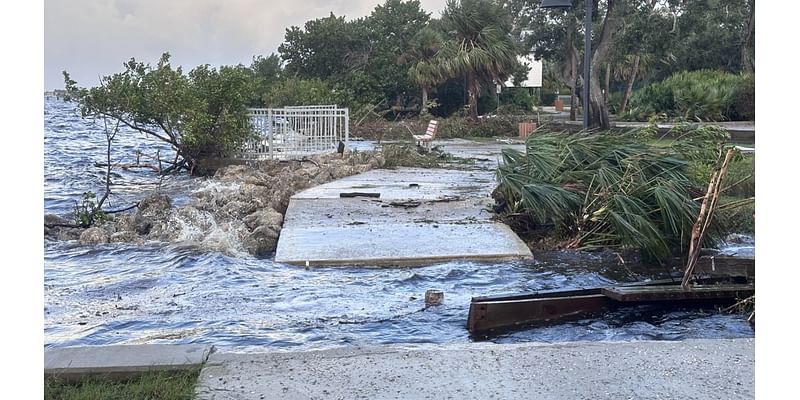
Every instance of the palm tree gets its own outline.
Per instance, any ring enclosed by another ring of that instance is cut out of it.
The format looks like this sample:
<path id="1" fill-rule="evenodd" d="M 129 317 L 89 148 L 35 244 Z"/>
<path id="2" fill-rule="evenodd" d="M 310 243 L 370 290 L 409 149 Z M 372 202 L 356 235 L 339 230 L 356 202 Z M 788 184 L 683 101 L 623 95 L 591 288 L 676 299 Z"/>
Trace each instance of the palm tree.
<path id="1" fill-rule="evenodd" d="M 469 119 L 477 120 L 477 101 L 481 81 L 493 84 L 506 79 L 517 64 L 517 44 L 511 34 L 511 18 L 498 2 L 490 0 L 448 0 L 446 7 L 442 14 L 442 23 L 446 33 L 450 38 L 443 46 L 440 53 L 441 58 L 438 64 L 439 74 L 443 79 L 452 78 L 466 75 L 469 101 Z"/>
<path id="2" fill-rule="evenodd" d="M 654 59 L 652 54 L 648 53 L 643 54 L 627 55 L 622 59 L 612 63 L 614 79 L 626 81 L 626 87 L 618 114 L 624 114 L 628 104 L 635 81 L 650 72 L 654 66 Z"/>
<path id="3" fill-rule="evenodd" d="M 437 62 L 436 57 L 443 44 L 443 39 L 441 33 L 431 27 L 425 27 L 416 34 L 409 43 L 410 48 L 398 58 L 398 64 L 414 63 L 409 67 L 408 74 L 409 80 L 421 88 L 421 112 L 425 112 L 427 102 L 429 89 L 441 81 L 437 71 Z"/>

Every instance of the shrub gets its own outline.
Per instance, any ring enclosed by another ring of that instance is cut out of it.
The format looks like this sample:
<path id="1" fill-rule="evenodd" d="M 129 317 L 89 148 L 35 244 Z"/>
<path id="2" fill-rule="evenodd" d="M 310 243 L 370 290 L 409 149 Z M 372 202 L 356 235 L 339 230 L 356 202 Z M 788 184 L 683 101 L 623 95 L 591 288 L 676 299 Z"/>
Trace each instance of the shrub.
<path id="1" fill-rule="evenodd" d="M 554 92 L 548 90 L 542 89 L 541 93 L 540 94 L 539 104 L 550 106 L 554 105 L 554 102 L 558 96 L 559 95 Z"/>
<path id="2" fill-rule="evenodd" d="M 532 110 L 535 103 L 535 98 L 530 95 L 527 88 L 506 88 L 500 95 L 500 99 L 501 109 L 507 113 L 530 113 Z"/>
<path id="3" fill-rule="evenodd" d="M 273 107 L 277 108 L 287 106 L 319 105 L 332 104 L 342 104 L 341 98 L 326 81 L 318 79 L 311 79 L 289 78 L 278 83 L 272 86 L 268 93 L 263 96 L 264 103 L 268 107 Z"/>
<path id="4" fill-rule="evenodd" d="M 747 75 L 742 78 L 737 87 L 734 96 L 734 101 L 731 120 L 747 120 L 745 121 L 755 120 L 755 77 L 752 75 Z"/>
<path id="5" fill-rule="evenodd" d="M 631 107 L 624 119 L 644 120 L 653 115 L 663 113 L 670 117 L 688 120 L 717 121 L 742 119 L 754 113 L 754 106 L 754 82 L 751 75 L 737 75 L 715 70 L 700 70 L 689 72 L 679 72 L 661 82 L 652 84 L 635 92 L 631 99 Z"/>

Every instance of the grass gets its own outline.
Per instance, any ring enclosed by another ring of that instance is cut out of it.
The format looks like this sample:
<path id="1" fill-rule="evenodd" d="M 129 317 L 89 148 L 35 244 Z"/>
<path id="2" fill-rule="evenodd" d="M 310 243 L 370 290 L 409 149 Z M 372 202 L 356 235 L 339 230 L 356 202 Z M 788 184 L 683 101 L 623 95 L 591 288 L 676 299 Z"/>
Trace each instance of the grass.
<path id="1" fill-rule="evenodd" d="M 104 377 L 95 377 L 87 378 L 78 382 L 68 382 L 55 378 L 46 378 L 44 384 L 45 400 L 170 400 L 185 400 L 194 398 L 194 392 L 200 372 L 200 368 L 191 370 L 179 371 L 160 371 L 148 372 L 132 379 L 119 381 Z"/>

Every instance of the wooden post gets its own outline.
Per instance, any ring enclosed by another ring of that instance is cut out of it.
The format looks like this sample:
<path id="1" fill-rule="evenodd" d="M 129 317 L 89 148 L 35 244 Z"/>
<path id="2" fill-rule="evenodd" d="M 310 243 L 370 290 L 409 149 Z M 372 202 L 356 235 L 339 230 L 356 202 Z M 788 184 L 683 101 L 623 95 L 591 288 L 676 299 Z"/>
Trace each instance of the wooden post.
<path id="1" fill-rule="evenodd" d="M 427 290 L 425 294 L 425 303 L 427 307 L 440 305 L 443 302 L 444 294 L 441 290 Z"/>

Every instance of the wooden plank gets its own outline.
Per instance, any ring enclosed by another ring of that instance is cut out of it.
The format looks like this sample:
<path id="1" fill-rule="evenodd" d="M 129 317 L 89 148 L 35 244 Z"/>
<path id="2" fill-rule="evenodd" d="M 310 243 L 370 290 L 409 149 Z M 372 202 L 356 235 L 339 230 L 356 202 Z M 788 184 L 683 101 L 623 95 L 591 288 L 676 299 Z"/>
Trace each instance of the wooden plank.
<path id="1" fill-rule="evenodd" d="M 697 285 L 685 290 L 679 286 L 662 286 L 654 287 L 642 286 L 638 287 L 632 286 L 625 286 L 606 288 L 602 288 L 602 293 L 615 301 L 626 302 L 666 301 L 685 300 L 724 299 L 746 298 L 754 294 L 755 289 L 754 285 Z"/>
<path id="2" fill-rule="evenodd" d="M 521 294 L 512 294 L 488 296 L 473 297 L 471 301 L 475 303 L 490 302 L 502 302 L 548 298 L 594 295 L 602 294 L 600 288 L 592 288 L 590 289 L 575 289 L 565 290 L 561 289 L 557 290 L 540 291 L 536 292 Z"/>
<path id="3" fill-rule="evenodd" d="M 747 258 L 723 256 L 704 256 L 699 259 L 694 271 L 696 275 L 704 276 L 721 277 L 725 276 L 730 277 L 744 277 L 748 279 L 755 278 L 755 259 L 751 258 Z"/>

